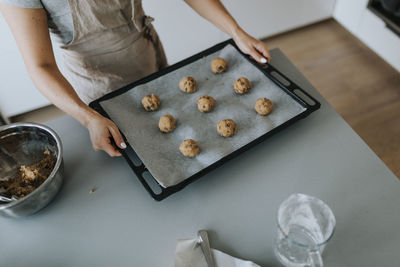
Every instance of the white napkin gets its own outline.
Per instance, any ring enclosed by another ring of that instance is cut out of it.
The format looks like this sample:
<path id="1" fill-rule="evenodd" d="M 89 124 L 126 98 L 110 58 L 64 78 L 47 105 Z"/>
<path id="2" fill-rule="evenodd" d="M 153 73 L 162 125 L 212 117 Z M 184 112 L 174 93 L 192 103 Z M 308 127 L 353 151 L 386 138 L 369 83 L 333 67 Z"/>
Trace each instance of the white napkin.
<path id="1" fill-rule="evenodd" d="M 187 239 L 183 240 L 179 240 L 176 248 L 175 259 L 175 267 L 208 267 L 203 253 L 197 239 Z M 252 262 L 239 259 L 222 252 L 215 249 L 211 249 L 212 251 L 215 264 L 216 267 L 260 267 L 260 266 Z"/>

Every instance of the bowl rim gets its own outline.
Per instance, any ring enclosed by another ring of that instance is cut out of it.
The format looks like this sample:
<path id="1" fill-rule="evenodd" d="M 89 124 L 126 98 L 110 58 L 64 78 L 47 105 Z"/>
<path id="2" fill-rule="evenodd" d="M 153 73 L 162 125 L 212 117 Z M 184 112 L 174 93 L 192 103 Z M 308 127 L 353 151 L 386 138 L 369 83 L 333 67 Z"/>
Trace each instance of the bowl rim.
<path id="1" fill-rule="evenodd" d="M 47 132 L 55 139 L 57 146 L 58 151 L 57 155 L 57 159 L 52 171 L 46 179 L 40 186 L 36 188 L 30 193 L 22 198 L 17 199 L 19 200 L 13 201 L 8 203 L 0 204 L 0 211 L 16 205 L 24 201 L 39 191 L 38 189 L 44 186 L 52 181 L 61 166 L 63 159 L 62 160 L 63 150 L 61 140 L 57 133 L 53 130 L 47 126 L 42 124 L 37 123 L 17 122 L 19 123 L 14 123 L 6 125 L 0 126 L 0 132 L 10 129 L 20 127 L 34 127 L 38 128 Z"/>

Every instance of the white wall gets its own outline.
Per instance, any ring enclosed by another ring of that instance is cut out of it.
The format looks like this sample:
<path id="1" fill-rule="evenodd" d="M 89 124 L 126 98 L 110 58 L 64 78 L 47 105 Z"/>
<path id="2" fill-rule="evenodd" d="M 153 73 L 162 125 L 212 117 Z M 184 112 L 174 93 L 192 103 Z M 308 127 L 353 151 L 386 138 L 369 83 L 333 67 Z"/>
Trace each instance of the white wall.
<path id="1" fill-rule="evenodd" d="M 34 107 L 37 108 L 43 106 L 48 105 L 48 101 L 37 91 L 29 77 L 13 37 L 3 17 L 0 15 L 0 112 L 7 117 L 15 115 L 30 110 Z"/>
<path id="2" fill-rule="evenodd" d="M 378 17 L 369 10 L 367 8 L 368 0 L 337 0 L 334 12 L 335 19 L 341 23 L 346 28 L 395 68 L 400 72 L 400 38 L 385 26 L 385 23 Z"/>
<path id="3" fill-rule="evenodd" d="M 228 36 L 221 32 L 208 22 L 201 18 L 181 0 L 170 0 L 166 1 L 154 0 L 144 0 L 143 5 L 148 14 L 156 18 L 154 24 L 163 42 L 170 64 L 190 56 L 228 38 Z M 261 38 L 302 26 L 332 16 L 335 0 L 253 0 L 249 1 L 239 0 L 223 0 L 229 10 L 245 30 L 257 37 Z M 3 18 L 0 15 L 0 111 L 6 116 L 11 116 L 47 105 L 50 103 L 36 90 L 27 74 L 20 55 L 16 47 L 15 42 Z"/>
<path id="4" fill-rule="evenodd" d="M 249 1 L 239 0 L 222 0 L 222 1 L 238 22 L 246 31 L 258 38 L 263 38 L 321 20 L 332 16 L 335 2 L 335 0 L 253 0 Z M 206 48 L 229 38 L 228 36 L 203 19 L 187 6 L 183 0 L 170 0 L 166 1 L 152 0 L 143 0 L 144 10 L 151 16 L 156 18 L 154 24 L 163 42 L 168 58 L 170 64 L 174 63 Z"/>

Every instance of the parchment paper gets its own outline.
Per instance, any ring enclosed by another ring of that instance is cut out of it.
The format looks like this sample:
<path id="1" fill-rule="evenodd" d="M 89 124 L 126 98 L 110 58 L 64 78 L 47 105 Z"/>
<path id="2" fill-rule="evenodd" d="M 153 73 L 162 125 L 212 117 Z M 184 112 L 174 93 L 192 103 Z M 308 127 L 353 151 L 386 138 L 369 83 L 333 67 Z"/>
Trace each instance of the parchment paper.
<path id="1" fill-rule="evenodd" d="M 138 86 L 117 97 L 99 103 L 125 135 L 128 141 L 155 179 L 165 188 L 177 184 L 229 154 L 268 132 L 272 129 L 303 112 L 305 108 L 295 101 L 260 71 L 246 60 L 232 45 L 227 45 L 224 49 L 194 62 L 147 83 Z M 238 133 L 230 138 L 221 137 L 216 130 L 217 123 L 221 120 L 229 118 L 233 119 L 238 125 Z M 183 140 L 189 138 L 194 139 L 199 143 L 201 151 L 195 158 L 184 157 L 179 150 L 179 146 Z M 169 113 L 174 116 L 177 122 L 177 127 L 173 132 L 166 134 L 160 132 L 158 128 L 159 117 Z M 263 97 L 268 97 L 275 105 L 274 109 L 268 116 L 259 116 L 254 109 L 254 104 L 257 99 Z M 152 93 L 157 94 L 162 102 L 159 110 L 154 112 L 146 112 L 141 104 L 141 98 Z M 200 113 L 197 108 L 197 98 L 204 95 L 212 96 L 216 101 L 216 105 L 213 111 L 209 113 Z M 247 95 L 236 95 L 233 89 L 233 82 L 240 77 L 247 77 L 251 82 L 253 87 Z M 197 92 L 190 94 L 182 92 L 177 85 L 183 76 L 193 76 L 197 82 Z M 225 73 L 216 75 L 211 72 L 210 65 L 211 60 L 216 57 L 223 57 L 228 63 L 228 69 Z"/>

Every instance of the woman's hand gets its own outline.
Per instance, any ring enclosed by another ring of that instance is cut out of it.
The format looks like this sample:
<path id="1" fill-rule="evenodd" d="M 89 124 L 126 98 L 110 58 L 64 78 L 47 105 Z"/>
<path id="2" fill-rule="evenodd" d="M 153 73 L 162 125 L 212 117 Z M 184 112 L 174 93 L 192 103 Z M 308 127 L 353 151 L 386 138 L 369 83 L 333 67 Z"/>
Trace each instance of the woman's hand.
<path id="1" fill-rule="evenodd" d="M 244 31 L 240 29 L 237 33 L 233 34 L 233 39 L 239 48 L 242 52 L 249 55 L 254 59 L 260 63 L 265 63 L 270 62 L 271 58 L 271 56 L 268 50 L 266 45 L 261 41 L 253 37 Z"/>
<path id="2" fill-rule="evenodd" d="M 237 45 L 243 53 L 248 54 L 258 62 L 261 63 L 266 63 L 270 61 L 271 57 L 269 52 L 265 44 L 261 41 L 256 39 L 247 33 L 242 29 L 240 27 L 228 11 L 221 2 L 220 0 L 185 0 L 186 3 L 200 15 L 212 23 L 220 29 L 232 37 Z"/>
<path id="3" fill-rule="evenodd" d="M 121 135 L 117 126 L 110 120 L 104 117 L 97 113 L 94 113 L 90 118 L 86 124 L 86 126 L 89 131 L 91 140 L 93 147 L 96 151 L 103 150 L 112 157 L 119 156 L 121 155 L 119 151 L 112 145 L 110 138 L 113 138 L 118 147 L 122 149 L 126 149 L 126 145 Z"/>

